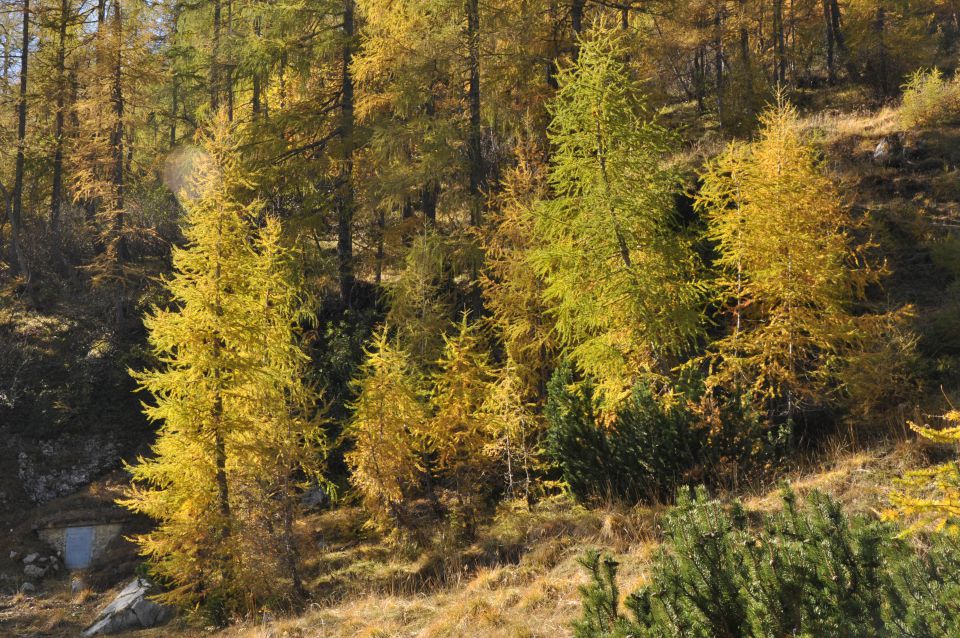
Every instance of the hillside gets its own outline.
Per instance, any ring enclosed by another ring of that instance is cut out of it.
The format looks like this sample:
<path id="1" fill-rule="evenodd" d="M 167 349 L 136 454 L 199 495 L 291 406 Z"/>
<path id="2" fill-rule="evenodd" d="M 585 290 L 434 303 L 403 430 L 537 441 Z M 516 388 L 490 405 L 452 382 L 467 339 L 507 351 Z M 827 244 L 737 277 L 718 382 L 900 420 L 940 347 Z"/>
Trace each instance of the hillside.
<path id="1" fill-rule="evenodd" d="M 519 504 L 504 507 L 471 545 L 446 554 L 399 548 L 358 532 L 363 517 L 353 508 L 306 516 L 298 526 L 310 554 L 305 557 L 312 590 L 318 594 L 309 610 L 293 619 L 268 615 L 218 632 L 181 623 L 122 635 L 197 637 L 210 635 L 243 638 L 322 636 L 453 638 L 476 636 L 531 638 L 570 635 L 570 622 L 580 614 L 579 588 L 587 578 L 578 562 L 587 546 L 608 550 L 622 563 L 621 578 L 625 595 L 644 581 L 646 564 L 659 539 L 658 524 L 664 507 L 582 507 L 560 497 L 539 503 L 530 511 Z M 842 445 L 814 465 L 792 471 L 786 478 L 801 494 L 814 488 L 838 498 L 847 512 L 872 515 L 888 506 L 887 496 L 892 480 L 907 470 L 927 466 L 931 449 L 913 442 L 878 443 L 858 451 L 846 451 Z M 0 599 L 0 629 L 7 635 L 36 638 L 73 637 L 88 623 L 116 590 L 70 592 L 69 582 L 61 578 L 40 596 L 6 596 Z M 776 489 L 758 488 L 738 494 L 750 511 L 768 511 L 777 504 Z"/>
<path id="2" fill-rule="evenodd" d="M 168 0 L 12 0 L 0 19 L 0 546 L 0 636 L 363 637 L 763 638 L 792 635 L 855 638 L 942 638 L 960 635 L 960 135 L 960 4 L 938 0 Z"/>
<path id="3" fill-rule="evenodd" d="M 169 626 L 128 634 L 143 636 L 383 636 L 454 637 L 477 636 L 570 636 L 570 622 L 580 614 L 580 587 L 587 579 L 579 560 L 588 546 L 610 551 L 620 562 L 624 596 L 644 582 L 648 560 L 659 540 L 661 519 L 667 506 L 578 505 L 567 496 L 554 496 L 528 507 L 521 501 L 502 503 L 468 546 L 435 536 L 425 549 L 413 543 L 399 544 L 363 527 L 367 517 L 359 507 L 347 505 L 303 516 L 297 523 L 311 605 L 296 616 L 267 613 L 219 631 L 179 619 Z M 808 116 L 803 125 L 824 151 L 830 171 L 841 184 L 852 206 L 870 219 L 870 232 L 879 233 L 890 274 L 884 290 L 899 303 L 912 303 L 928 357 L 951 355 L 960 344 L 942 316 L 952 311 L 942 294 L 945 273 L 929 254 L 960 213 L 960 190 L 948 188 L 960 157 L 951 141 L 960 128 L 900 133 L 895 108 L 873 112 Z M 896 477 L 943 459 L 943 451 L 915 440 L 904 422 L 919 415 L 918 400 L 940 405 L 939 389 L 927 387 L 925 400 L 915 385 L 902 403 L 884 416 L 885 423 L 855 424 L 856 444 L 844 433 L 786 462 L 774 477 L 726 491 L 722 498 L 742 498 L 750 512 L 765 512 L 777 506 L 775 480 L 788 480 L 798 491 L 819 490 L 837 498 L 847 512 L 875 516 L 889 506 L 888 494 Z M 74 593 L 66 576 L 46 580 L 40 595 L 6 595 L 0 599 L 0 629 L 6 636 L 39 637 L 75 636 L 113 596 L 136 565 L 131 546 L 118 546 L 87 579 L 88 585 Z M 16 527 L 16 521 L 30 522 L 88 499 L 93 507 L 106 507 L 127 480 L 120 471 L 97 479 L 117 461 L 111 461 L 78 479 L 77 485 L 93 479 L 81 492 L 37 507 L 24 498 L 8 514 L 4 525 L 15 525 L 2 554 L 22 547 L 30 525 Z M 147 430 L 129 432 L 103 419 L 100 426 L 112 445 L 126 436 L 135 450 L 147 440 Z M 888 162 L 874 159 L 876 147 L 889 138 L 902 141 L 902 155 Z M 72 430 L 47 429 L 48 447 L 71 444 Z M 47 343 L 47 353 L 64 357 L 64 347 Z M 78 459 L 74 452 L 61 471 L 71 471 Z M 14 575 L 18 561 L 9 561 L 4 567 Z M 3 476 L 12 485 L 18 485 L 21 477 Z M 124 455 L 108 446 L 115 459 Z"/>

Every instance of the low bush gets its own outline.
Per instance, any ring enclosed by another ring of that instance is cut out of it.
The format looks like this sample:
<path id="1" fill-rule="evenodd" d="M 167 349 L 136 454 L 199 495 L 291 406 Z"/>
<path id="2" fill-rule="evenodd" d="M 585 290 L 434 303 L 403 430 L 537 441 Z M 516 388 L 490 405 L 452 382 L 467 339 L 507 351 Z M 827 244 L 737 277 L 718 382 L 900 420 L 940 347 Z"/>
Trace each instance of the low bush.
<path id="1" fill-rule="evenodd" d="M 652 562 L 650 584 L 627 597 L 624 610 L 620 610 L 615 561 L 592 551 L 582 561 L 592 576 L 591 583 L 582 587 L 583 614 L 574 626 L 576 638 L 659 638 L 674 637 L 709 638 L 763 638 L 785 636 L 868 638 L 900 637 L 927 638 L 959 635 L 960 554 L 954 539 L 936 537 L 930 550 L 921 554 L 898 536 L 895 527 L 862 517 L 845 517 L 837 503 L 815 491 L 801 504 L 791 490 L 784 489 L 782 511 L 765 517 L 753 528 L 739 503 L 729 507 L 708 498 L 702 487 L 693 494 L 684 491 L 666 524 L 664 543 Z"/>
<path id="2" fill-rule="evenodd" d="M 938 69 L 919 69 L 912 74 L 903 88 L 903 98 L 900 113 L 901 124 L 906 128 L 923 127 L 947 124 L 960 121 L 960 82 L 955 78 L 951 80 L 946 79 Z"/>
<path id="3" fill-rule="evenodd" d="M 549 458 L 575 496 L 582 499 L 598 496 L 637 500 L 659 501 L 669 498 L 694 462 L 696 444 L 689 413 L 681 407 L 668 408 L 661 404 L 646 387 L 637 385 L 611 425 L 600 424 L 595 413 L 592 389 L 587 383 L 575 384 L 572 370 L 562 366 L 553 376 L 548 386 L 546 451 Z"/>
<path id="4" fill-rule="evenodd" d="M 671 499 L 678 485 L 693 482 L 705 482 L 730 488 L 777 466 L 791 444 L 790 425 L 777 426 L 766 422 L 743 397 L 703 392 L 702 386 L 681 389 L 669 407 L 644 385 L 638 385 L 610 423 L 600 423 L 590 382 L 577 382 L 570 367 L 562 366 L 555 372 L 548 386 L 545 414 L 548 425 L 545 449 L 547 458 L 574 495 L 582 501 L 595 497 L 608 497 L 630 501 L 664 502 Z"/>
<path id="5" fill-rule="evenodd" d="M 694 424 L 700 444 L 696 461 L 697 471 L 690 476 L 710 485 L 733 489 L 780 466 L 792 445 L 792 423 L 775 424 L 764 418 L 746 397 L 735 393 L 726 393 L 716 389 L 708 393 L 701 389 L 694 392 L 700 395 L 692 405 Z"/>

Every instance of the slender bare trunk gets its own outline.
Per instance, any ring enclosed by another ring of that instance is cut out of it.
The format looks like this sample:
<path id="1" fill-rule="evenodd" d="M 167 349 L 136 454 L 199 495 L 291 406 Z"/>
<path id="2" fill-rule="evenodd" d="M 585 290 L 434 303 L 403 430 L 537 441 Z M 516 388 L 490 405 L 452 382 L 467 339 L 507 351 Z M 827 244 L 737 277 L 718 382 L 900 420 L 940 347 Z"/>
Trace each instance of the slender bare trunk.
<path id="1" fill-rule="evenodd" d="M 888 66 L 888 54 L 886 42 L 886 9 L 881 3 L 877 8 L 874 29 L 877 40 L 878 52 L 877 56 L 878 64 L 878 71 L 880 78 L 880 86 L 883 97 L 889 97 L 892 93 L 892 88 L 889 83 Z"/>
<path id="2" fill-rule="evenodd" d="M 822 4 L 824 19 L 825 38 L 826 50 L 826 60 L 829 84 L 833 85 L 836 81 L 835 56 L 834 47 L 835 37 L 833 31 L 832 9 L 830 0 L 823 0 Z"/>
<path id="3" fill-rule="evenodd" d="M 470 168 L 471 224 L 476 227 L 480 227 L 482 212 L 482 191 L 485 174 L 481 143 L 480 43 L 480 27 L 479 0 L 466 0 L 469 77 L 468 90 L 469 116 L 469 128 L 468 141 Z"/>
<path id="4" fill-rule="evenodd" d="M 714 17 L 714 25 L 715 83 L 717 107 L 718 121 L 722 124 L 725 118 L 724 97 L 724 63 L 723 40 L 723 5 L 718 3 Z"/>
<path id="5" fill-rule="evenodd" d="M 226 94 L 227 102 L 227 114 L 228 120 L 232 122 L 234 117 L 234 91 L 233 80 L 234 68 L 232 56 L 226 62 L 224 66 L 224 81 L 225 85 L 224 90 Z M 230 50 L 232 35 L 233 18 L 232 15 L 233 4 L 232 0 L 227 0 L 227 23 L 228 53 Z"/>
<path id="6" fill-rule="evenodd" d="M 214 0 L 212 46 L 209 73 L 209 95 L 211 113 L 216 113 L 220 106 L 221 78 L 222 71 L 220 61 L 222 6 L 221 0 Z"/>
<path id="7" fill-rule="evenodd" d="M 775 54 L 775 63 L 774 76 L 776 84 L 784 84 L 786 81 L 786 67 L 787 63 L 785 45 L 785 31 L 783 15 L 783 0 L 774 0 L 773 7 L 773 23 Z"/>
<path id="8" fill-rule="evenodd" d="M 55 249 L 59 251 L 60 237 L 60 221 L 63 192 L 63 167 L 64 133 L 66 101 L 67 86 L 66 65 L 66 42 L 67 30 L 70 8 L 69 0 L 61 0 L 58 28 L 58 38 L 56 60 L 56 73 L 57 77 L 56 96 L 56 107 L 54 141 L 55 146 L 52 170 L 52 178 L 50 224 Z"/>
<path id="9" fill-rule="evenodd" d="M 113 156 L 112 182 L 114 189 L 114 197 L 113 240 L 116 244 L 116 258 L 120 263 L 126 259 L 126 248 L 124 238 L 124 210 L 125 166 L 124 131 L 125 103 L 123 91 L 123 42 L 121 0 L 114 0 L 113 9 L 113 26 L 116 45 L 113 73 L 112 103 L 114 118 L 114 128 L 111 141 Z"/>
<path id="10" fill-rule="evenodd" d="M 21 238 L 25 160 L 29 50 L 30 36 L 30 0 L 23 0 L 22 11 L 22 42 L 19 90 L 19 97 L 17 107 L 18 124 L 17 133 L 17 148 L 15 168 L 15 181 L 10 215 L 11 229 L 11 263 L 14 271 L 21 275 L 30 283 L 30 273 L 23 251 Z"/>
<path id="11" fill-rule="evenodd" d="M 261 99 L 262 87 L 261 77 L 258 70 L 254 70 L 252 76 L 252 90 L 251 107 L 254 120 L 258 120 L 262 109 Z M 259 15 L 254 18 L 254 34 L 259 39 L 262 33 L 261 17 Z"/>
<path id="12" fill-rule="evenodd" d="M 351 66 L 354 50 L 355 30 L 354 9 L 354 0 L 344 0 L 341 93 L 341 112 L 340 133 L 342 141 L 342 151 L 337 208 L 338 237 L 337 244 L 338 266 L 341 300 L 345 307 L 351 305 L 354 283 L 353 224 L 354 207 L 353 162 L 354 108 L 354 82 Z"/>
<path id="13" fill-rule="evenodd" d="M 579 38 L 582 34 L 585 5 L 586 0 L 572 0 L 570 12 L 571 20 L 571 25 L 573 34 L 572 55 L 573 60 L 576 61 L 579 55 Z"/>

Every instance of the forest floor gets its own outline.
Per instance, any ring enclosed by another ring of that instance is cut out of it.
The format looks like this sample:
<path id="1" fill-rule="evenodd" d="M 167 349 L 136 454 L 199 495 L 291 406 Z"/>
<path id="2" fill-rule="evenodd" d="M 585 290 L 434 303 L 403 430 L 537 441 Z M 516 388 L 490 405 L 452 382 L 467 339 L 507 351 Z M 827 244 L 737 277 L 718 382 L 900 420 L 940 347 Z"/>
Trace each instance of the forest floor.
<path id="1" fill-rule="evenodd" d="M 505 506 L 468 547 L 453 551 L 414 551 L 359 531 L 363 516 L 351 507 L 312 515 L 299 522 L 306 544 L 306 569 L 315 601 L 300 615 L 287 618 L 264 617 L 220 630 L 176 620 L 164 627 L 127 634 L 145 638 L 218 636 L 223 638 L 342 637 L 371 638 L 402 637 L 552 638 L 571 635 L 570 622 L 580 615 L 579 586 L 587 581 L 578 561 L 588 547 L 608 551 L 620 561 L 620 588 L 625 596 L 643 584 L 652 551 L 658 546 L 659 522 L 667 509 L 660 506 L 604 506 L 587 508 L 559 496 L 533 506 Z M 915 440 L 877 442 L 855 450 L 839 444 L 820 461 L 795 470 L 786 478 L 800 494 L 816 489 L 838 498 L 847 512 L 873 515 L 885 509 L 893 480 L 907 470 L 929 464 L 931 448 Z M 72 592 L 67 577 L 47 582 L 39 595 L 0 596 L 0 636 L 23 638 L 75 638 L 118 590 Z M 749 511 L 768 511 L 779 506 L 778 488 L 769 485 L 735 490 Z"/>

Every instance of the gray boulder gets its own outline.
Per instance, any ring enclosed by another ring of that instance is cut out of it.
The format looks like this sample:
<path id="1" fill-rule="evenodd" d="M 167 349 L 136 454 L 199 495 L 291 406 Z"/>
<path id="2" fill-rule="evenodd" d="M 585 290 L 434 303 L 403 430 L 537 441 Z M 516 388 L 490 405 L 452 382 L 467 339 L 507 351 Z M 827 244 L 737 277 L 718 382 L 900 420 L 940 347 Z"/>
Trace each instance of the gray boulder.
<path id="1" fill-rule="evenodd" d="M 300 498 L 301 505 L 308 510 L 314 510 L 326 505 L 328 502 L 329 498 L 325 490 L 319 486 L 314 486 L 304 492 Z"/>
<path id="2" fill-rule="evenodd" d="M 173 610 L 169 607 L 158 604 L 148 598 L 152 585 L 146 579 L 136 578 L 121 591 L 100 613 L 97 618 L 82 634 L 83 638 L 135 629 L 144 629 L 162 624 L 173 616 Z"/>
<path id="3" fill-rule="evenodd" d="M 28 578 L 35 579 L 39 579 L 43 578 L 46 574 L 47 570 L 39 565 L 33 564 L 29 564 L 24 567 L 24 575 Z"/>
<path id="4" fill-rule="evenodd" d="M 37 590 L 36 586 L 30 582 L 24 582 L 20 587 L 19 592 L 26 594 L 31 594 L 36 592 Z"/>
<path id="5" fill-rule="evenodd" d="M 898 164 L 904 157 L 904 148 L 903 137 L 899 134 L 885 136 L 878 144 L 873 152 L 872 159 L 876 164 L 884 166 L 890 166 Z"/>

